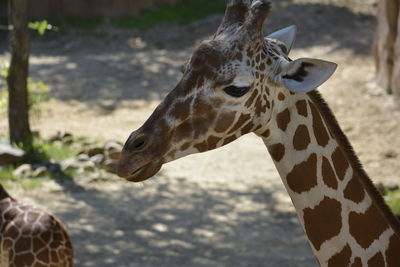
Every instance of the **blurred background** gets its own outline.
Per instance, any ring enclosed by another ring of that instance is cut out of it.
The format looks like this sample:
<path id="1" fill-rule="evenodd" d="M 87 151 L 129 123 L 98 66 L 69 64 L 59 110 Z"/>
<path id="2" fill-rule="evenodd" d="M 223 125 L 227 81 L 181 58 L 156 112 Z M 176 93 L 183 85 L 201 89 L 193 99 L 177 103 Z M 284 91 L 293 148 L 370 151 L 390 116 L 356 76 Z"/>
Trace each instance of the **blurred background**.
<path id="1" fill-rule="evenodd" d="M 55 214 L 68 226 L 76 252 L 76 266 L 317 266 L 288 195 L 262 142 L 254 135 L 248 135 L 233 143 L 218 150 L 188 157 L 168 164 L 151 180 L 138 185 L 123 182 L 113 174 L 122 144 L 129 134 L 143 123 L 166 94 L 174 87 L 181 77 L 180 68 L 201 41 L 212 37 L 224 14 L 225 0 L 155 0 L 151 1 L 27 0 L 26 32 L 29 37 L 29 72 L 27 78 L 29 129 L 33 137 L 28 142 L 22 141 L 8 162 L 0 162 L 0 182 L 18 199 L 44 207 Z M 336 62 L 340 66 L 332 78 L 320 88 L 368 172 L 396 213 L 400 212 L 398 185 L 400 165 L 400 113 L 397 58 L 399 48 L 397 38 L 398 3 L 390 0 L 282 0 L 273 2 L 273 9 L 265 25 L 266 34 L 293 24 L 298 26 L 298 35 L 290 58 L 313 57 Z M 0 0 L 0 144 L 9 144 L 11 123 L 22 120 L 8 120 L 8 111 L 13 108 L 6 80 L 13 73 L 10 64 L 14 47 L 10 37 L 18 25 L 13 21 L 8 1 Z"/>

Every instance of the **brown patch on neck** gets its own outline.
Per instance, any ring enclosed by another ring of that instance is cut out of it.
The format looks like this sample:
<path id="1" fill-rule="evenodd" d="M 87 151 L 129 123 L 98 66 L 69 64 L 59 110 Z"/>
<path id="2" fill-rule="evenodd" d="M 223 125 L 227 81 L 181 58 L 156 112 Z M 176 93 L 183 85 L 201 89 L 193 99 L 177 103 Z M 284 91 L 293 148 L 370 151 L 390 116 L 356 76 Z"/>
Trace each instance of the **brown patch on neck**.
<path id="1" fill-rule="evenodd" d="M 354 212 L 350 212 L 349 217 L 349 229 L 350 233 L 355 239 L 362 248 L 366 249 L 371 245 L 373 241 L 377 240 L 380 236 L 389 226 L 387 222 L 381 219 L 381 214 L 379 210 L 373 202 L 372 204 L 365 213 L 362 214 Z"/>
<path id="2" fill-rule="evenodd" d="M 368 259 L 367 265 L 368 263 L 368 267 L 381 267 L 385 266 L 385 262 L 383 256 L 381 252 L 379 252 L 373 256 L 369 261 Z"/>
<path id="3" fill-rule="evenodd" d="M 355 178 L 353 174 L 353 177 L 349 182 L 344 190 L 344 197 L 355 202 L 356 203 L 361 203 L 365 196 L 365 192 L 359 180 L 360 179 Z"/>
<path id="4" fill-rule="evenodd" d="M 396 235 L 392 235 L 389 241 L 389 246 L 385 253 L 387 266 L 390 267 L 396 267 L 400 266 L 400 259 L 399 255 L 400 249 L 400 241 Z"/>
<path id="5" fill-rule="evenodd" d="M 343 181 L 345 177 L 346 172 L 349 167 L 349 163 L 345 156 L 344 155 L 341 148 L 338 146 L 332 155 L 332 161 L 337 175 L 340 180 Z"/>
<path id="6" fill-rule="evenodd" d="M 331 257 L 328 262 L 328 267 L 348 266 L 349 266 L 351 258 L 352 252 L 350 246 L 347 244 L 343 249 L 343 250 Z"/>
<path id="7" fill-rule="evenodd" d="M 308 129 L 306 125 L 299 125 L 297 129 L 296 130 L 293 140 L 293 145 L 295 150 L 306 150 L 311 141 Z"/>
<path id="8" fill-rule="evenodd" d="M 316 138 L 319 145 L 323 147 L 324 147 L 328 144 L 329 140 L 329 136 L 322 119 L 320 113 L 317 109 L 314 104 L 310 103 L 310 106 L 313 119 L 313 124 L 314 134 Z"/>
<path id="9" fill-rule="evenodd" d="M 357 257 L 354 259 L 353 265 L 352 263 L 351 267 L 362 267 L 362 263 L 361 258 Z"/>
<path id="10" fill-rule="evenodd" d="M 279 162 L 284 157 L 285 153 L 285 148 L 283 144 L 277 143 L 279 144 L 275 144 L 267 147 L 273 159 L 277 162 Z"/>
<path id="11" fill-rule="evenodd" d="M 277 122 L 278 126 L 281 130 L 286 131 L 286 130 L 291 118 L 289 109 L 285 109 L 285 110 L 278 114 L 277 117 Z"/>
<path id="12" fill-rule="evenodd" d="M 299 164 L 294 166 L 290 173 L 286 177 L 288 185 L 290 189 L 297 193 L 307 192 L 308 191 L 317 185 L 317 155 L 312 153 L 307 160 Z"/>
<path id="13" fill-rule="evenodd" d="M 334 199 L 326 197 L 313 209 L 309 208 L 304 209 L 304 226 L 308 237 L 311 242 L 316 250 L 319 250 L 322 244 L 326 241 L 334 237 L 339 234 L 342 227 L 341 210 L 341 203 Z"/>
<path id="14" fill-rule="evenodd" d="M 308 116 L 307 103 L 305 100 L 299 100 L 298 102 L 297 100 L 296 107 L 299 115 L 300 115 L 304 117 L 307 117 Z"/>
<path id="15" fill-rule="evenodd" d="M 328 159 L 324 157 L 323 156 L 322 163 L 322 175 L 324 183 L 329 187 L 332 188 L 336 190 L 338 188 L 338 184 L 336 176 Z"/>
<path id="16" fill-rule="evenodd" d="M 323 117 L 325 122 L 331 133 L 338 143 L 341 148 L 343 149 L 343 153 L 346 158 L 351 166 L 354 172 L 356 178 L 357 177 L 374 203 L 378 206 L 381 214 L 385 217 L 392 228 L 395 232 L 398 239 L 400 236 L 400 223 L 390 210 L 368 176 L 364 170 L 349 141 L 341 129 L 337 121 L 332 112 L 326 103 L 318 92 L 315 90 L 307 94 L 315 105 Z"/>

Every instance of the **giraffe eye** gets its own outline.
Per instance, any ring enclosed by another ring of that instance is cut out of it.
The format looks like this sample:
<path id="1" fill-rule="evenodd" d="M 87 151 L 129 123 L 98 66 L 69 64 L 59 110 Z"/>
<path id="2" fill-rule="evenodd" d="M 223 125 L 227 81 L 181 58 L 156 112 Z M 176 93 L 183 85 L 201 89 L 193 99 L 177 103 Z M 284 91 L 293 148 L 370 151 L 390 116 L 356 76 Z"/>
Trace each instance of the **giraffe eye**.
<path id="1" fill-rule="evenodd" d="M 246 94 L 250 89 L 250 87 L 248 86 L 242 87 L 232 86 L 234 85 L 227 87 L 223 89 L 225 93 L 226 93 L 231 96 L 238 98 Z"/>

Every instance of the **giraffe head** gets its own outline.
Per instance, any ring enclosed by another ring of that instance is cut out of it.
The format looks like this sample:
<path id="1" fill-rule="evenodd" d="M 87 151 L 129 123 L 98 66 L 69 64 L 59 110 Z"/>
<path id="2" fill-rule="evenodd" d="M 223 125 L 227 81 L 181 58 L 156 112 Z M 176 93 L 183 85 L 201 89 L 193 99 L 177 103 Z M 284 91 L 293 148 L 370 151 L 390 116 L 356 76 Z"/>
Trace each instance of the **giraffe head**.
<path id="1" fill-rule="evenodd" d="M 183 76 L 175 88 L 165 98 L 142 127 L 132 133 L 126 142 L 119 161 L 118 175 L 130 181 L 140 182 L 156 174 L 164 163 L 171 161 L 190 154 L 211 150 L 229 143 L 241 136 L 251 132 L 262 135 L 269 131 L 269 123 L 274 117 L 274 108 L 285 95 L 307 92 L 317 87 L 329 78 L 337 67 L 334 63 L 313 59 L 300 59 L 293 61 L 289 59 L 288 55 L 295 37 L 295 27 L 290 27 L 272 34 L 265 39 L 263 35 L 263 25 L 270 9 L 270 3 L 264 0 L 228 0 L 227 9 L 223 20 L 212 40 L 203 41 L 195 51 L 189 61 L 182 68 Z"/>

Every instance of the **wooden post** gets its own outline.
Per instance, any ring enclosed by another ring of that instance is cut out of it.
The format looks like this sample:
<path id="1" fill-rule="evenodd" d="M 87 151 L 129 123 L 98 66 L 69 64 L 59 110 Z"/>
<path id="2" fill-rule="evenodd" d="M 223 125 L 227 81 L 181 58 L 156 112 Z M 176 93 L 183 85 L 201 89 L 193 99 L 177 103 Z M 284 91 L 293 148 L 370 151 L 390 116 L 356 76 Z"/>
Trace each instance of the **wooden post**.
<path id="1" fill-rule="evenodd" d="M 10 35 L 11 51 L 11 59 L 9 72 L 7 80 L 9 94 L 8 117 L 9 121 L 10 139 L 11 143 L 23 144 L 28 145 L 31 141 L 31 134 L 29 122 L 29 113 L 28 96 L 27 83 L 29 63 L 29 37 L 27 11 L 27 4 L 28 0 L 9 0 L 9 15 L 10 25 L 14 25 Z"/>

